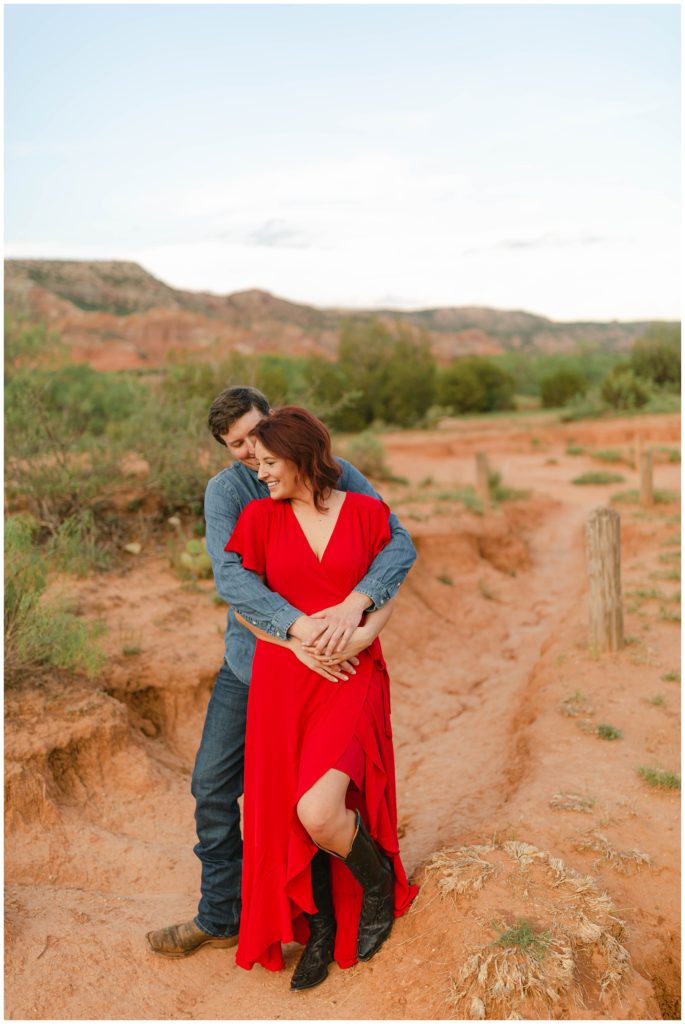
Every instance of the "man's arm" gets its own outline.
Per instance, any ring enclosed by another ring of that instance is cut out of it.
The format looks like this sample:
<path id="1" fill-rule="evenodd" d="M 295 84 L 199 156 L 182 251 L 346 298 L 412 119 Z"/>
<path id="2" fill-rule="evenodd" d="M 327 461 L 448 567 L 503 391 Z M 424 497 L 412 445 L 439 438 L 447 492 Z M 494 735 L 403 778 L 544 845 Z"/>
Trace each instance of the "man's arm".
<path id="1" fill-rule="evenodd" d="M 347 681 L 350 674 L 356 674 L 355 666 L 359 664 L 359 659 L 351 653 L 344 658 L 337 658 L 334 664 L 324 664 L 307 651 L 297 639 L 293 638 L 282 640 L 264 632 L 244 618 L 240 613 L 236 612 L 236 619 L 258 639 L 280 646 L 289 650 L 308 668 L 330 681 Z"/>
<path id="2" fill-rule="evenodd" d="M 324 619 L 326 627 L 315 643 L 316 654 L 331 655 L 340 651 L 346 646 L 359 622 L 364 611 L 376 611 L 394 597 L 416 559 L 416 551 L 408 532 L 400 523 L 397 517 L 392 512 L 389 519 L 391 539 L 371 564 L 366 574 L 344 601 L 339 604 L 316 613 L 314 617 Z M 380 496 L 361 473 L 345 459 L 337 459 L 343 469 L 338 486 L 343 490 L 359 492 L 381 500 Z"/>
<path id="3" fill-rule="evenodd" d="M 223 551 L 231 535 L 244 505 L 228 481 L 215 477 L 209 481 L 205 494 L 206 545 L 211 561 L 216 587 L 219 594 L 234 610 L 239 610 L 245 618 L 271 636 L 286 640 L 289 628 L 302 615 L 301 611 L 288 603 L 284 598 L 268 589 L 255 573 L 244 569 L 239 554 Z"/>
<path id="4" fill-rule="evenodd" d="M 391 539 L 371 564 L 366 575 L 354 588 L 355 592 L 365 594 L 370 600 L 371 604 L 368 610 L 375 610 L 381 607 L 389 600 L 394 597 L 415 561 L 417 554 L 409 533 L 401 524 L 396 515 L 391 512 L 389 519 Z M 340 483 L 341 489 L 369 495 L 381 501 L 381 497 L 375 490 L 361 472 L 348 462 L 338 459 L 343 467 Z"/>

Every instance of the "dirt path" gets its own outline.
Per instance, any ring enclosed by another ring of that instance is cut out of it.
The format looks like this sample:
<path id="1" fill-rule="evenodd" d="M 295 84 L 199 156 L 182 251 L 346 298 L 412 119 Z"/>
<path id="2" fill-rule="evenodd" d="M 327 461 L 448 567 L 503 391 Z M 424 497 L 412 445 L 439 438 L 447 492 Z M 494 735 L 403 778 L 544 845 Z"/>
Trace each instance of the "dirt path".
<path id="1" fill-rule="evenodd" d="M 589 510 L 619 488 L 635 486 L 635 471 L 621 463 L 622 485 L 577 487 L 571 478 L 599 464 L 587 454 L 567 455 L 568 441 L 590 448 L 627 446 L 637 421 L 560 426 L 535 419 L 530 424 L 460 425 L 439 432 L 389 435 L 386 440 L 391 466 L 415 485 L 388 494 L 415 537 L 420 555 L 383 640 L 391 673 L 401 832 L 405 864 L 424 885 L 414 908 L 373 963 L 342 972 L 335 967 L 327 984 L 305 995 L 289 993 L 288 976 L 236 969 L 230 952 L 209 949 L 185 961 L 165 961 L 145 951 L 145 930 L 194 913 L 198 881 L 189 778 L 205 707 L 222 648 L 223 610 L 212 602 L 211 586 L 185 590 L 160 549 L 150 549 L 124 574 L 82 581 L 74 589 L 85 613 L 106 618 L 111 666 L 99 686 L 45 678 L 39 686 L 8 694 L 7 1018 L 254 1019 L 437 1018 L 498 1015 L 494 990 L 473 988 L 458 972 L 505 927 L 524 917 L 555 938 L 543 962 L 550 971 L 578 919 L 586 921 L 589 938 L 568 938 L 574 967 L 555 998 L 509 992 L 507 1008 L 533 1017 L 651 1018 L 676 1015 L 679 986 L 678 797 L 650 789 L 635 773 L 641 763 L 678 771 L 679 681 L 663 680 L 679 667 L 679 629 L 671 616 L 676 582 L 662 577 L 674 569 L 677 506 L 622 506 L 623 576 L 629 643 L 621 653 L 594 660 L 586 648 L 583 522 Z M 483 443 L 506 483 L 532 490 L 531 495 L 481 519 L 440 494 L 472 478 L 473 454 Z M 424 866 L 440 849 L 477 844 L 484 873 L 479 886 L 453 852 L 439 871 Z M 643 436 L 658 446 L 678 447 L 679 420 L 671 416 L 639 420 Z M 679 464 L 657 464 L 657 487 L 679 490 Z M 609 743 L 595 736 L 596 724 L 608 722 L 621 729 L 621 738 Z M 618 935 L 633 962 L 617 968 L 610 953 Z M 609 961 L 621 977 L 618 996 L 607 980 Z M 588 876 L 594 881 L 572 886 L 574 904 L 563 886 Z M 605 890 L 615 903 L 611 913 L 599 897 Z M 461 880 L 449 895 L 450 871 Z"/>

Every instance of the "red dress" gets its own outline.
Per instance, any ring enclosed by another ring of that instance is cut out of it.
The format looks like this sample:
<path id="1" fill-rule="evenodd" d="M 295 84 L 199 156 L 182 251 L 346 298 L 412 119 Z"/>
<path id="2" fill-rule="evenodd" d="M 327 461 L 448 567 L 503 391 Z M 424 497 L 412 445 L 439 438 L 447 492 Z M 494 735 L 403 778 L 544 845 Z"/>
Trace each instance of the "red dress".
<path id="1" fill-rule="evenodd" d="M 314 913 L 310 861 L 318 849 L 295 813 L 298 800 L 328 770 L 336 767 L 352 776 L 346 804 L 359 809 L 370 833 L 392 860 L 395 879 L 395 917 L 407 911 L 418 889 L 409 885 L 399 856 L 393 747 L 390 720 L 389 679 L 378 638 L 360 657 L 357 673 L 346 682 L 330 682 L 306 667 L 287 649 L 258 639 L 253 663 L 247 715 L 243 825 L 242 913 L 236 963 L 249 970 L 256 962 L 273 971 L 284 968 L 281 943 L 308 941 L 309 927 L 304 913 Z M 244 567 L 265 576 L 267 585 L 308 615 L 342 601 L 366 573 L 371 562 L 390 539 L 387 506 L 375 498 L 347 491 L 332 535 L 320 561 L 316 558 L 288 501 L 254 500 L 243 510 L 225 550 L 240 553 Z M 343 969 L 356 963 L 356 939 L 363 891 L 344 863 L 331 856 L 331 878 L 337 926 L 335 960 Z"/>

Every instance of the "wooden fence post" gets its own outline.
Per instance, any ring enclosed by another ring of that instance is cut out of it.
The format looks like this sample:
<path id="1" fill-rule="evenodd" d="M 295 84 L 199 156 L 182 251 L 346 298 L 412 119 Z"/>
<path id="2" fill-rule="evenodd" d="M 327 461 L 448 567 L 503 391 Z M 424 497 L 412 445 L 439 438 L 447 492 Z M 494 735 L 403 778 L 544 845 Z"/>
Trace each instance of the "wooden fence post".
<path id="1" fill-rule="evenodd" d="M 489 468 L 486 453 L 478 452 L 475 457 L 476 461 L 476 488 L 478 496 L 482 503 L 484 510 L 490 509 L 490 501 Z"/>
<path id="2" fill-rule="evenodd" d="M 640 504 L 644 506 L 651 506 L 654 500 L 653 491 L 653 454 L 651 449 L 641 453 L 639 466 L 640 474 Z"/>
<path id="3" fill-rule="evenodd" d="M 591 646 L 598 652 L 619 650 L 624 646 L 620 556 L 620 516 L 617 511 L 604 507 L 598 507 L 591 512 L 586 522 L 586 542 L 589 589 L 588 600 L 590 639 Z"/>
<path id="4" fill-rule="evenodd" d="M 640 468 L 640 460 L 642 452 L 642 436 L 640 432 L 636 432 L 634 439 L 634 462 L 635 468 L 638 472 Z"/>

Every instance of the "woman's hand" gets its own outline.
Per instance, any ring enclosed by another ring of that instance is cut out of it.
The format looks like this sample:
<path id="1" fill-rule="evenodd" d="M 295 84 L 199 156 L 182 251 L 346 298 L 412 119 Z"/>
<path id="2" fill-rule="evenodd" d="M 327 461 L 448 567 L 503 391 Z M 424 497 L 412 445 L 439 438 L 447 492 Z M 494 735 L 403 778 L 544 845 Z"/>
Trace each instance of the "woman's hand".
<path id="1" fill-rule="evenodd" d="M 350 659 L 346 658 L 332 664 L 325 664 L 306 649 L 297 640 L 291 643 L 290 648 L 301 663 L 327 680 L 335 682 L 347 681 L 350 675 L 356 674 L 355 665 L 359 663 L 357 658 Z"/>
<path id="2" fill-rule="evenodd" d="M 343 650 L 330 655 L 324 653 L 320 655 L 314 645 L 303 645 L 304 650 L 317 660 L 320 664 L 328 666 L 341 664 L 342 662 L 351 661 L 354 665 L 359 663 L 358 655 L 373 643 L 377 633 L 366 625 L 354 630 L 350 639 Z"/>
<path id="3" fill-rule="evenodd" d="M 365 611 L 372 602 L 368 596 L 360 592 L 353 591 L 339 604 L 321 610 L 315 613 L 312 618 L 322 623 L 323 629 L 317 637 L 315 643 L 310 636 L 302 639 L 316 647 L 317 654 L 334 656 L 337 661 L 342 650 L 347 646 Z"/>

